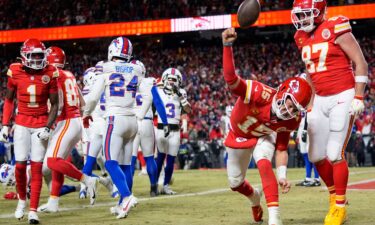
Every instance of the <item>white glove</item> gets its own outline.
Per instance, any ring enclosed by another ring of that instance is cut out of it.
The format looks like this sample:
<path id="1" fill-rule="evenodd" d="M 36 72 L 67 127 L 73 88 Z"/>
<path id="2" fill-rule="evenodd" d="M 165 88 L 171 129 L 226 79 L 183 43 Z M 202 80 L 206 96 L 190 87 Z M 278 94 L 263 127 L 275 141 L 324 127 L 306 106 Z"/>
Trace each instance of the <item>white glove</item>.
<path id="1" fill-rule="evenodd" d="M 3 126 L 0 132 L 0 142 L 8 142 L 9 128 L 8 126 Z"/>
<path id="2" fill-rule="evenodd" d="M 362 113 L 363 113 L 363 112 L 365 108 L 364 102 L 363 101 L 363 97 L 359 97 L 355 96 L 355 97 L 352 101 L 351 105 L 350 114 L 357 116 L 358 115 Z"/>
<path id="3" fill-rule="evenodd" d="M 45 127 L 43 131 L 39 132 L 37 135 L 38 138 L 42 140 L 48 140 L 50 136 L 51 133 L 50 128 L 46 127 Z"/>

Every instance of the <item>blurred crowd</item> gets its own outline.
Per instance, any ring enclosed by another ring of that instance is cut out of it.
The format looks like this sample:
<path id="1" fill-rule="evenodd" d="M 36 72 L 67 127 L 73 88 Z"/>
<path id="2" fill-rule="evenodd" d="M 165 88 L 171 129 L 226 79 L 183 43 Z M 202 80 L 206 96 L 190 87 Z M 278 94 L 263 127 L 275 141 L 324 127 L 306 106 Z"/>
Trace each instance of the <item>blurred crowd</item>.
<path id="1" fill-rule="evenodd" d="M 107 23 L 113 22 L 173 18 L 200 16 L 216 15 L 232 13 L 236 13 L 239 6 L 243 0 L 225 1 L 227 0 L 157 0 L 128 1 L 120 0 L 96 0 L 92 1 L 86 0 L 35 0 L 31 1 L 21 0 L 1 0 L 0 5 L 0 30 L 5 30 L 25 28 L 47 27 L 77 25 L 82 24 Z M 294 0 L 260 0 L 263 11 L 286 9 L 290 9 Z M 367 3 L 373 2 L 370 0 L 336 0 L 334 1 L 328 1 L 328 5 L 341 5 Z"/>
<path id="2" fill-rule="evenodd" d="M 178 68 L 183 74 L 184 79 L 183 84 L 188 94 L 188 99 L 192 106 L 192 112 L 188 117 L 188 126 L 187 133 L 182 134 L 186 143 L 191 143 L 199 149 L 205 144 L 196 145 L 200 141 L 210 144 L 218 144 L 221 150 L 223 134 L 220 128 L 220 122 L 225 113 L 225 106 L 233 105 L 236 99 L 228 92 L 222 73 L 222 46 L 216 42 L 210 43 L 192 43 L 188 45 L 167 48 L 152 44 L 146 44 L 142 47 L 135 44 L 134 52 L 137 58 L 144 62 L 149 75 L 158 78 L 166 68 L 173 66 Z M 286 41 L 280 42 L 272 42 L 240 43 L 236 44 L 234 48 L 236 67 L 236 73 L 246 79 L 258 80 L 272 87 L 276 87 L 285 79 L 300 73 L 304 71 L 304 65 L 294 43 Z M 370 78 L 366 91 L 365 98 L 366 110 L 363 116 L 357 119 L 353 133 L 353 139 L 359 135 L 368 137 L 362 149 L 367 149 L 370 143 L 374 143 L 373 138 L 375 131 L 374 123 L 375 119 L 375 42 L 374 38 L 359 38 L 359 42 L 370 68 L 369 74 Z M 83 42 L 72 49 L 67 50 L 68 62 L 67 69 L 72 71 L 77 77 L 78 83 L 82 85 L 82 75 L 85 69 L 94 65 L 107 57 L 107 42 L 98 40 L 94 42 Z M 5 93 L 6 79 L 5 73 L 10 61 L 1 60 L 4 67 L 1 67 L 0 86 L 0 117 L 2 114 L 3 97 Z M 362 165 L 357 160 L 354 165 Z M 213 147 L 207 146 L 207 149 L 213 149 L 217 145 Z M 374 146 L 368 150 L 374 152 Z"/>

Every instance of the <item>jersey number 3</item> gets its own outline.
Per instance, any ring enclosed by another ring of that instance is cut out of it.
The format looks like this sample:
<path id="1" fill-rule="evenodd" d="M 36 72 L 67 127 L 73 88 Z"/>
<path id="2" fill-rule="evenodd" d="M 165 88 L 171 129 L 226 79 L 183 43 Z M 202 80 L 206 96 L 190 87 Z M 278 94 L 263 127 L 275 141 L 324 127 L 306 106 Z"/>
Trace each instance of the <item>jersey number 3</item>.
<path id="1" fill-rule="evenodd" d="M 302 60 L 305 62 L 308 72 L 311 73 L 326 71 L 327 69 L 326 65 L 326 61 L 328 50 L 329 49 L 328 42 L 324 42 L 322 43 L 314 44 L 311 46 L 307 45 L 302 48 Z M 312 58 L 312 54 L 318 53 L 319 51 L 319 60 L 318 65 L 314 65 L 316 64 L 311 60 Z"/>

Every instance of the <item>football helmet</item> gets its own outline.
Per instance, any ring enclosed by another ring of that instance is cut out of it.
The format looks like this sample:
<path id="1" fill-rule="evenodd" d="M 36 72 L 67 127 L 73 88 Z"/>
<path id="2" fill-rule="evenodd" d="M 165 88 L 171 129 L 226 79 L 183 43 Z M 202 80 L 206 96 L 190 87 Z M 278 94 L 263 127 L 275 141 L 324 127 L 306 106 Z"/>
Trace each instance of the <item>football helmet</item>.
<path id="1" fill-rule="evenodd" d="M 22 63 L 25 67 L 27 67 L 31 69 L 38 70 L 45 68 L 47 66 L 46 49 L 45 45 L 40 41 L 36 39 L 27 39 L 23 44 L 21 47 L 20 52 Z"/>
<path id="2" fill-rule="evenodd" d="M 229 105 L 227 106 L 226 106 L 225 110 L 225 114 L 229 117 L 230 117 L 233 109 L 233 106 Z"/>
<path id="3" fill-rule="evenodd" d="M 66 58 L 65 53 L 61 48 L 53 46 L 51 46 L 46 50 L 47 54 L 47 60 L 50 65 L 53 65 L 59 68 L 63 68 L 65 66 Z"/>
<path id="4" fill-rule="evenodd" d="M 305 111 L 310 101 L 312 95 L 312 91 L 311 87 L 308 82 L 304 79 L 299 77 L 292 77 L 283 82 L 279 87 L 276 94 L 274 95 L 272 103 L 272 109 L 278 118 L 284 120 L 288 120 L 293 118 L 301 113 L 299 112 Z M 289 98 L 292 102 L 292 105 L 288 105 L 287 101 Z"/>
<path id="5" fill-rule="evenodd" d="M 14 166 L 13 166 L 9 164 L 5 163 L 1 165 L 0 170 L 0 182 L 5 184 L 6 185 L 11 185 L 13 183 L 14 179 Z"/>
<path id="6" fill-rule="evenodd" d="M 96 74 L 95 72 L 96 68 L 95 67 L 91 67 L 87 69 L 86 70 L 83 75 L 83 82 L 84 86 L 90 86 L 94 83 Z"/>
<path id="7" fill-rule="evenodd" d="M 317 25 L 321 23 L 325 20 L 325 16 L 327 4 L 326 0 L 294 0 L 292 12 L 291 10 L 291 19 L 293 23 L 297 30 L 302 30 L 306 32 L 311 32 L 316 26 Z"/>
<path id="8" fill-rule="evenodd" d="M 140 77 L 144 78 L 146 75 L 146 70 L 144 65 L 141 61 L 137 60 L 132 60 L 130 63 L 133 65 L 134 71 L 137 76 Z M 134 66 L 135 65 L 137 66 Z"/>
<path id="9" fill-rule="evenodd" d="M 121 59 L 123 59 L 127 62 L 131 61 L 133 49 L 132 44 L 130 40 L 124 37 L 119 37 L 115 39 L 114 39 L 109 46 L 108 51 L 108 60 L 111 61 L 113 57 L 117 57 Z"/>
<path id="10" fill-rule="evenodd" d="M 181 87 L 182 81 L 182 75 L 180 71 L 178 69 L 174 68 L 169 68 L 165 70 L 162 75 L 162 81 L 165 89 L 169 90 L 173 90 L 172 89 L 175 84 L 177 87 Z"/>

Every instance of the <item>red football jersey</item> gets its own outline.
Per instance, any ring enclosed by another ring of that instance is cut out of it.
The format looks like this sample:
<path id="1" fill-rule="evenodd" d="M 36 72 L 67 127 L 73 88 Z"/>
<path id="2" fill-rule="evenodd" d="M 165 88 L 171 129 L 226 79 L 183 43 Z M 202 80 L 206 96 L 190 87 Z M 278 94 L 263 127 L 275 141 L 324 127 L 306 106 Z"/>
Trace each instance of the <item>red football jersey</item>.
<path id="1" fill-rule="evenodd" d="M 18 105 L 18 112 L 15 120 L 16 124 L 32 128 L 45 127 L 48 119 L 48 109 L 47 102 L 49 98 L 49 94 L 57 93 L 57 78 L 59 73 L 56 67 L 49 65 L 44 69 L 34 74 L 30 74 L 25 71 L 21 63 L 15 63 L 10 65 L 7 73 L 8 77 L 7 89 L 16 90 Z"/>
<path id="2" fill-rule="evenodd" d="M 255 146 L 259 137 L 270 134 L 277 131 L 276 144 L 276 150 L 287 150 L 290 137 L 290 132 L 298 128 L 300 120 L 300 116 L 289 120 L 280 120 L 275 117 L 271 118 L 271 109 L 273 96 L 276 94 L 276 90 L 257 81 L 247 80 L 246 82 L 246 86 L 239 86 L 239 88 L 243 88 L 243 90 L 236 90 L 237 94 L 239 92 L 245 93 L 239 96 L 232 112 L 230 119 L 231 129 L 225 142 L 225 145 L 232 148 L 251 148 Z"/>
<path id="3" fill-rule="evenodd" d="M 80 111 L 80 105 L 79 92 L 74 75 L 69 71 L 59 69 L 58 87 L 59 89 L 59 98 L 60 102 L 59 104 L 60 108 L 59 113 L 57 120 L 58 121 L 74 118 L 79 117 L 81 116 Z"/>
<path id="4" fill-rule="evenodd" d="M 351 27 L 348 18 L 341 16 L 333 17 L 325 21 L 317 27 L 314 31 L 309 33 L 302 31 L 297 31 L 294 38 L 297 45 L 302 55 L 302 59 L 304 62 L 312 80 L 316 93 L 321 96 L 325 96 L 337 94 L 350 88 L 354 88 L 355 84 L 351 60 L 347 56 L 343 50 L 335 42 L 336 38 L 344 33 L 351 32 Z"/>

